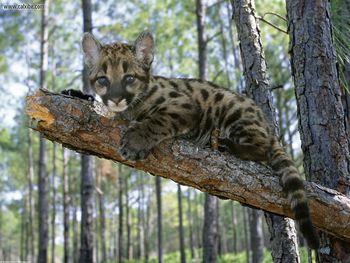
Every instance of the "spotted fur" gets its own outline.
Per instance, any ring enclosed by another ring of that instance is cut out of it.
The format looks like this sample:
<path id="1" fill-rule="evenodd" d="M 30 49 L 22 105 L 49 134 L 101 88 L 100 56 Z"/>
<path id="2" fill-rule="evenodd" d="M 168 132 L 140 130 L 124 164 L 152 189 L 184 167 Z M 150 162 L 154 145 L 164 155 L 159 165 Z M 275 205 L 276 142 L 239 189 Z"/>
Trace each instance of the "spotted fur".
<path id="1" fill-rule="evenodd" d="M 165 139 L 183 136 L 190 138 L 199 145 L 204 146 L 210 142 L 212 132 L 217 129 L 219 149 L 226 150 L 243 159 L 257 161 L 267 161 L 280 178 L 284 191 L 286 192 L 297 222 L 310 247 L 315 248 L 319 247 L 318 239 L 311 222 L 306 194 L 300 177 L 292 161 L 286 154 L 279 144 L 261 109 L 250 99 L 209 82 L 196 79 L 168 78 L 151 75 L 154 43 L 152 36 L 147 32 L 143 32 L 137 39 L 134 44 L 115 43 L 110 45 L 102 45 L 90 34 L 85 34 L 83 38 L 83 48 L 86 62 L 90 70 L 90 84 L 108 107 L 130 121 L 130 125 L 121 140 L 120 153 L 125 159 L 134 160 L 145 158 L 155 146 Z"/>

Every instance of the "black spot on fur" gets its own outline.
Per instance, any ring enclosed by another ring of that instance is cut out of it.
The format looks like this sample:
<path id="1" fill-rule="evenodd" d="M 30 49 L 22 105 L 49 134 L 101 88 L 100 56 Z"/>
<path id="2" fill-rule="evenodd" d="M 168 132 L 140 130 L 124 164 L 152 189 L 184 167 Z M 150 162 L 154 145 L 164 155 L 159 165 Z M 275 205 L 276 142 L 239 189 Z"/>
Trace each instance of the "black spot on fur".
<path id="1" fill-rule="evenodd" d="M 208 99 L 209 95 L 208 91 L 205 89 L 201 89 L 201 94 L 204 101 L 206 101 Z"/>
<path id="2" fill-rule="evenodd" d="M 226 127 L 230 125 L 236 121 L 240 118 L 242 114 L 241 109 L 237 109 L 236 111 L 231 114 L 232 115 L 227 116 L 225 123 L 225 125 Z"/>
<path id="3" fill-rule="evenodd" d="M 161 104 L 167 100 L 165 98 L 161 96 L 161 97 L 158 98 L 155 102 L 155 104 Z"/>
<path id="4" fill-rule="evenodd" d="M 225 96 L 221 93 L 216 93 L 214 101 L 216 103 L 220 102 L 223 98 Z"/>
<path id="5" fill-rule="evenodd" d="M 192 105 L 188 103 L 185 103 L 181 105 L 183 108 L 188 109 L 192 109 Z"/>
<path id="6" fill-rule="evenodd" d="M 126 73 L 128 69 L 129 66 L 127 62 L 125 61 L 123 61 L 122 65 L 124 73 Z"/>
<path id="7" fill-rule="evenodd" d="M 169 93 L 169 96 L 173 98 L 175 98 L 180 96 L 182 95 L 176 92 L 173 91 Z"/>
<path id="8" fill-rule="evenodd" d="M 205 123 L 204 130 L 207 131 L 211 129 L 212 127 L 212 121 L 210 117 L 207 117 L 207 119 Z"/>
<path id="9" fill-rule="evenodd" d="M 190 92 L 193 92 L 193 88 L 189 82 L 187 81 L 186 80 L 185 84 L 187 88 Z"/>
<path id="10" fill-rule="evenodd" d="M 174 119 L 178 119 L 180 117 L 179 114 L 175 113 L 169 113 L 169 116 Z"/>
<path id="11" fill-rule="evenodd" d="M 169 82 L 171 86 L 172 86 L 176 89 L 174 90 L 178 90 L 178 86 L 179 87 L 177 83 L 173 81 L 170 80 Z"/>

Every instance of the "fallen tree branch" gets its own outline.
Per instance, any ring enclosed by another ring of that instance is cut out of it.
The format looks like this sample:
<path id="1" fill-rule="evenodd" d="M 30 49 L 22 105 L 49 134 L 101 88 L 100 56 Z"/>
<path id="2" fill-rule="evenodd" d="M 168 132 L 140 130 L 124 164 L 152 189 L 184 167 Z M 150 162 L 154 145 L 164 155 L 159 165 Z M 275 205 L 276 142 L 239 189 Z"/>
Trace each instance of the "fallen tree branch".
<path id="1" fill-rule="evenodd" d="M 165 177 L 181 184 L 190 186 L 211 194 L 238 201 L 243 204 L 281 215 L 293 218 L 292 213 L 279 185 L 279 180 L 268 167 L 252 162 L 240 160 L 231 155 L 208 149 L 198 149 L 189 142 L 181 140 L 167 141 L 155 148 L 147 159 L 142 161 L 127 161 L 122 159 L 118 152 L 120 136 L 126 130 L 125 122 L 112 119 L 107 109 L 102 104 L 95 102 L 93 103 L 41 90 L 32 95 L 27 97 L 27 104 L 26 113 L 33 120 L 31 128 L 40 132 L 47 138 L 60 143 L 66 147 L 82 153 L 90 154 L 116 161 L 138 169 L 146 171 L 154 175 Z M 311 216 L 315 225 L 321 229 L 340 238 L 350 240 L 350 199 L 336 191 L 305 181 L 305 186 L 310 196 L 310 202 Z"/>

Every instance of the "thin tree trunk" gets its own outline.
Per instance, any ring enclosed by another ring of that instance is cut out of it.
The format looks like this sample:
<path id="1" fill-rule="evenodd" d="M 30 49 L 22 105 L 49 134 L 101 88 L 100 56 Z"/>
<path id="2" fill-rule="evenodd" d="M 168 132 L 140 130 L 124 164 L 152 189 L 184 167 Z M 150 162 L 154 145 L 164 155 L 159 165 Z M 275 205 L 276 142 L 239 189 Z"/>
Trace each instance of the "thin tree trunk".
<path id="1" fill-rule="evenodd" d="M 29 223 L 28 227 L 29 245 L 28 243 L 30 255 L 31 256 L 27 259 L 30 261 L 34 261 L 35 255 L 35 240 L 34 229 L 35 225 L 34 204 L 33 191 L 34 169 L 32 141 L 32 133 L 31 129 L 28 129 L 28 174 L 27 178 L 28 182 L 28 194 L 29 194 L 28 198 L 29 206 Z"/>
<path id="2" fill-rule="evenodd" d="M 64 263 L 68 263 L 69 261 L 69 245 L 70 247 L 69 240 L 69 205 L 70 201 L 69 194 L 68 167 L 69 157 L 68 155 L 69 153 L 67 149 L 63 148 L 62 154 L 63 158 L 63 239 L 64 244 L 63 261 Z M 74 250 L 75 254 L 77 250 Z"/>
<path id="3" fill-rule="evenodd" d="M 106 234 L 106 226 L 105 207 L 105 201 L 104 190 L 103 192 L 104 187 L 102 187 L 102 194 L 99 195 L 99 199 L 100 225 L 100 231 L 101 251 L 102 253 L 101 258 L 102 262 L 106 262 L 107 260 L 107 254 L 106 241 L 107 243 Z M 104 183 L 102 182 L 101 181 L 102 184 L 101 185 Z"/>
<path id="4" fill-rule="evenodd" d="M 46 168 L 46 141 L 41 135 L 40 137 L 39 172 L 38 188 L 39 194 L 39 198 L 38 202 L 39 208 L 39 237 L 38 260 L 39 263 L 47 263 L 47 257 L 48 235 L 48 210 L 47 189 L 46 191 L 47 185 L 47 175 L 45 170 Z"/>
<path id="5" fill-rule="evenodd" d="M 204 217 L 203 236 L 203 262 L 208 263 L 215 263 L 217 258 L 218 239 L 217 236 L 217 202 L 218 202 L 217 198 L 206 193 L 205 196 Z M 205 16 L 206 8 L 202 1 L 203 0 L 196 0 L 196 9 L 197 27 L 198 49 L 198 55 L 199 77 L 202 81 L 207 79 L 207 39 L 205 27 Z"/>
<path id="6" fill-rule="evenodd" d="M 56 216 L 56 191 L 57 191 L 55 182 L 56 178 L 57 169 L 56 158 L 56 143 L 53 143 L 53 154 L 52 174 L 52 180 L 51 184 L 52 192 L 52 210 L 51 227 L 52 231 L 51 238 L 51 263 L 54 263 L 55 261 L 55 240 L 56 234 L 55 236 Z"/>
<path id="7" fill-rule="evenodd" d="M 39 161 L 38 184 L 39 199 L 38 203 L 39 209 L 39 232 L 38 255 L 38 263 L 46 263 L 48 258 L 47 252 L 48 242 L 48 211 L 47 188 L 46 158 L 46 141 L 42 135 L 40 135 Z M 41 64 L 40 71 L 40 88 L 46 88 L 46 74 L 48 66 L 48 26 L 49 4 L 49 0 L 44 0 L 44 6 L 42 10 L 41 33 L 41 43 L 40 52 L 41 56 L 40 63 Z"/>
<path id="8" fill-rule="evenodd" d="M 237 249 L 237 214 L 236 209 L 234 203 L 235 202 L 231 202 L 232 219 L 233 235 L 233 253 L 236 254 L 237 254 L 238 250 Z"/>
<path id="9" fill-rule="evenodd" d="M 126 207 L 126 211 L 127 229 L 127 243 L 126 241 L 127 247 L 127 256 L 128 260 L 132 260 L 133 256 L 133 253 L 131 239 L 131 217 L 129 201 L 129 189 L 128 178 L 126 175 L 125 180 L 125 189 Z"/>
<path id="10" fill-rule="evenodd" d="M 278 135 L 278 126 L 276 122 L 275 110 L 273 105 L 271 92 L 266 70 L 266 64 L 260 38 L 260 32 L 258 22 L 255 13 L 255 5 L 254 0 L 233 0 L 234 15 L 239 38 L 241 42 L 241 53 L 247 89 L 248 93 L 262 109 L 269 122 L 275 129 Z M 288 219 L 283 219 L 273 214 L 265 213 L 269 226 L 271 237 L 271 251 L 274 262 L 299 262 L 299 257 L 297 245 L 296 232 L 294 226 L 294 222 Z M 283 251 L 289 251 L 289 253 L 283 253 Z"/>
<path id="11" fill-rule="evenodd" d="M 192 210 L 192 206 L 191 193 L 192 189 L 188 188 L 187 193 L 187 202 L 188 208 L 187 215 L 188 219 L 189 237 L 189 242 L 191 255 L 191 259 L 193 259 L 196 257 L 195 252 L 194 246 L 193 227 L 193 221 Z"/>
<path id="12" fill-rule="evenodd" d="M 94 253 L 93 258 L 94 256 L 94 262 L 100 262 L 100 249 L 99 251 L 100 245 L 100 241 L 101 241 L 99 236 L 97 235 L 94 239 Z M 100 233 L 99 222 L 96 218 L 96 220 L 94 220 L 94 228 L 95 232 Z M 95 197 L 95 203 L 98 204 L 98 198 L 96 194 Z M 97 215 L 97 209 L 98 209 L 95 205 L 95 212 Z"/>
<path id="13" fill-rule="evenodd" d="M 214 196 L 205 193 L 204 217 L 203 236 L 203 262 L 207 263 L 211 263 L 216 262 L 217 258 L 218 247 L 217 218 L 217 205 L 218 199 Z"/>
<path id="14" fill-rule="evenodd" d="M 163 251 L 162 228 L 162 208 L 161 189 L 161 178 L 159 177 L 155 177 L 156 192 L 157 208 L 157 216 L 158 242 L 158 261 L 159 263 L 163 263 Z"/>
<path id="15" fill-rule="evenodd" d="M 145 249 L 145 262 L 147 263 L 149 260 L 150 249 L 150 245 L 148 241 L 150 240 L 150 225 L 151 203 L 151 199 L 149 194 L 148 193 L 146 204 L 147 202 L 146 209 L 146 213 L 145 228 L 144 226 L 145 232 L 145 236 L 144 241 L 145 241 L 144 245 Z"/>
<path id="16" fill-rule="evenodd" d="M 255 209 L 251 209 L 250 226 L 250 237 L 251 243 L 252 259 L 252 263 L 258 263 L 263 262 L 263 256 L 264 246 L 263 241 L 262 224 L 263 212 L 260 210 Z"/>
<path id="17" fill-rule="evenodd" d="M 79 238 L 78 240 L 79 234 L 78 230 L 77 213 L 78 209 L 77 206 L 78 206 L 77 202 L 72 202 L 76 204 L 74 205 L 73 206 L 73 213 L 72 211 L 73 217 L 72 227 L 73 233 L 73 248 L 72 248 L 74 253 L 73 254 L 73 261 L 74 263 L 78 263 L 79 261 L 80 256 L 79 253 L 80 250 L 79 245 Z"/>
<path id="18" fill-rule="evenodd" d="M 27 202 L 28 196 L 27 198 L 26 194 L 22 200 L 22 211 L 21 218 L 20 223 L 21 221 L 20 228 L 20 260 L 24 260 L 25 256 L 26 245 L 25 240 L 26 242 L 25 236 L 25 232 L 27 221 L 28 216 L 27 213 Z M 0 241 L 0 248 L 2 247 L 1 240 Z M 0 232 L 1 230 L 1 221 L 0 223 Z"/>
<path id="19" fill-rule="evenodd" d="M 184 236 L 183 224 L 182 199 L 181 185 L 179 184 L 177 184 L 178 188 L 177 195 L 178 193 L 178 206 L 179 224 L 179 232 L 180 250 L 180 255 L 181 263 L 186 263 L 185 245 Z"/>
<path id="20" fill-rule="evenodd" d="M 344 111 L 341 101 L 341 93 L 338 80 L 335 51 L 332 44 L 332 27 L 330 19 L 330 2 L 325 0 L 314 1 L 310 0 L 296 0 L 292 1 L 286 0 L 290 40 L 290 48 L 292 72 L 294 81 L 298 106 L 299 127 L 304 155 L 304 167 L 308 179 L 328 187 L 338 190 L 346 195 L 350 195 L 349 146 L 349 140 L 345 127 Z M 350 262 L 350 243 L 329 235 L 322 233 L 321 238 L 321 248 L 318 252 L 318 262 Z"/>
<path id="21" fill-rule="evenodd" d="M 144 206 L 144 185 L 142 173 L 139 177 L 140 182 L 139 189 L 138 211 L 138 240 L 139 244 L 138 249 L 138 259 L 143 259 L 145 256 L 145 249 L 144 244 L 145 240 L 144 239 L 145 235 L 144 231 L 144 210 L 143 212 Z"/>
<path id="22" fill-rule="evenodd" d="M 249 232 L 248 227 L 248 223 L 247 208 L 243 206 L 242 207 L 243 220 L 244 232 L 244 245 L 246 253 L 246 262 L 249 263 L 250 263 L 250 245 L 248 233 Z"/>
<path id="23" fill-rule="evenodd" d="M 93 157 L 83 154 L 81 160 L 81 208 L 82 212 L 81 229 L 81 237 L 80 256 L 79 263 L 88 263 L 93 262 L 93 249 L 94 245 L 93 230 L 93 201 L 94 203 L 93 195 L 94 189 L 93 170 L 94 172 L 93 163 Z M 83 32 L 92 32 L 92 19 L 91 0 L 82 0 L 83 20 Z M 91 90 L 88 78 L 88 70 L 85 64 L 83 70 L 83 93 L 90 93 Z"/>
<path id="24" fill-rule="evenodd" d="M 122 167 L 123 166 L 119 165 L 119 173 L 118 171 L 119 176 L 118 181 L 119 179 L 119 197 L 118 201 L 119 211 L 119 218 L 118 237 L 118 262 L 122 262 L 124 257 L 123 252 L 123 241 L 124 243 L 123 236 L 123 216 L 124 218 L 123 211 L 123 180 Z"/>
<path id="25" fill-rule="evenodd" d="M 203 220 L 202 222 L 200 215 L 199 217 L 198 205 L 200 197 L 201 194 L 198 194 L 195 190 L 194 193 L 194 198 L 193 198 L 195 206 L 194 205 L 193 218 L 194 218 L 193 222 L 195 222 L 194 228 L 195 230 L 195 238 L 198 250 L 202 248 L 202 238 L 201 234 L 203 229 L 202 223 L 203 225 Z"/>
<path id="26" fill-rule="evenodd" d="M 93 170 L 94 170 L 92 161 L 90 156 L 83 154 L 81 160 L 82 165 L 81 174 L 81 233 L 80 253 L 79 262 L 82 263 L 93 263 L 93 249 L 94 245 L 93 230 L 93 204 L 94 200 L 93 195 L 94 189 Z"/>

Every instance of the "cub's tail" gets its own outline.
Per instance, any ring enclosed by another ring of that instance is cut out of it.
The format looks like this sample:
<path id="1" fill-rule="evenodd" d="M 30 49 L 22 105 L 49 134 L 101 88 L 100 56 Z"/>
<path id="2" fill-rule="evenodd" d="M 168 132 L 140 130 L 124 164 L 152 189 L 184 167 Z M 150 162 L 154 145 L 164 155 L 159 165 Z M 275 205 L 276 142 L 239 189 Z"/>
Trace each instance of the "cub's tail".
<path id="1" fill-rule="evenodd" d="M 272 168 L 275 172 L 280 178 L 280 182 L 283 189 L 287 196 L 293 212 L 298 226 L 300 231 L 307 241 L 309 247 L 316 250 L 319 246 L 319 238 L 315 230 L 311 221 L 306 193 L 303 186 L 303 181 L 300 177 L 298 172 L 292 160 L 288 156 L 283 149 L 279 144 L 277 140 L 275 140 L 271 148 L 269 156 L 269 162 Z"/>

